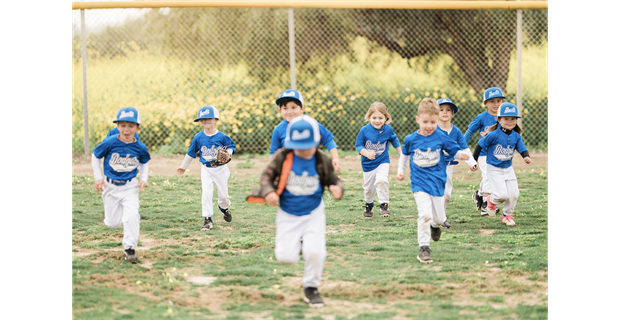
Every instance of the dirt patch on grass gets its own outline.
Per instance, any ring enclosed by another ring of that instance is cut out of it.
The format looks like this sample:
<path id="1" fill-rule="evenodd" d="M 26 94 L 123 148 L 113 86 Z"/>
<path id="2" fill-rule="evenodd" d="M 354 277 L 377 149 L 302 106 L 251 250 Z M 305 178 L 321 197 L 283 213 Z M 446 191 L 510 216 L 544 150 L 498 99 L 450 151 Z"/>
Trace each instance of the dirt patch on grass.
<path id="1" fill-rule="evenodd" d="M 500 230 L 498 229 L 480 229 L 480 236 L 491 236 L 494 232 Z"/>

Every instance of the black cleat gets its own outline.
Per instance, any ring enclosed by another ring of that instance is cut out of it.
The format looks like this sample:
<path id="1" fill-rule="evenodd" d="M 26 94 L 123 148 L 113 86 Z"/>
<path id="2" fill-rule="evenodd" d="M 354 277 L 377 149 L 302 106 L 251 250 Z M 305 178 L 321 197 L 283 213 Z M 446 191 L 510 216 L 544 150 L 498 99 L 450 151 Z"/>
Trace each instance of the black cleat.
<path id="1" fill-rule="evenodd" d="M 125 252 L 125 257 L 126 261 L 127 261 L 134 264 L 138 262 L 138 259 L 134 249 L 126 249 Z"/>
<path id="2" fill-rule="evenodd" d="M 373 215 L 373 210 L 374 204 L 366 204 L 365 206 L 364 217 L 372 217 Z"/>
<path id="3" fill-rule="evenodd" d="M 449 229 L 451 227 L 446 218 L 446 221 L 439 227 Z"/>
<path id="4" fill-rule="evenodd" d="M 310 307 L 319 308 L 324 306 L 323 300 L 318 291 L 317 288 L 311 287 L 309 287 L 304 290 L 305 295 L 304 300 Z"/>
<path id="5" fill-rule="evenodd" d="M 441 227 L 435 228 L 431 226 L 431 236 L 432 240 L 437 241 L 439 241 L 441 236 Z"/>
<path id="6" fill-rule="evenodd" d="M 201 231 L 207 231 L 213 228 L 212 218 L 205 218 L 204 224 L 203 225 L 201 229 Z"/>
<path id="7" fill-rule="evenodd" d="M 380 204 L 380 208 L 382 217 L 390 217 L 390 212 L 388 208 L 388 203 L 382 203 L 384 204 Z"/>
<path id="8" fill-rule="evenodd" d="M 231 222 L 232 218 L 232 215 L 229 209 L 230 208 L 223 209 L 218 206 L 219 210 L 221 211 L 223 215 L 223 219 L 227 222 Z"/>
<path id="9" fill-rule="evenodd" d="M 478 195 L 478 190 L 476 190 L 472 196 L 472 198 L 476 204 L 476 207 L 478 211 L 482 211 L 481 210 L 483 203 L 483 199 L 482 197 Z"/>
<path id="10" fill-rule="evenodd" d="M 431 251 L 429 247 L 430 246 L 423 246 L 420 250 L 418 255 L 417 258 L 420 262 L 425 263 L 432 263 L 433 261 L 431 257 Z"/>
<path id="11" fill-rule="evenodd" d="M 487 209 L 486 211 L 487 207 L 487 202 L 483 202 L 483 203 L 480 210 L 481 212 L 481 216 L 488 216 Z"/>

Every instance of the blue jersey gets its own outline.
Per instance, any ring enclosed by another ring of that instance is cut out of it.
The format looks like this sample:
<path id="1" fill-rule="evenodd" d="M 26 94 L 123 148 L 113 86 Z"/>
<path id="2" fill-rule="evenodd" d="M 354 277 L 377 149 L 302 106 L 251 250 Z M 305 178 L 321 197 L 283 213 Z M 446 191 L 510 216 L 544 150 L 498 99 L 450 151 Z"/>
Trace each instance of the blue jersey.
<path id="1" fill-rule="evenodd" d="M 467 141 L 465 139 L 459 128 L 452 124 L 452 128 L 450 132 L 449 133 L 441 129 L 438 124 L 437 129 L 446 134 L 454 141 L 459 145 L 461 151 L 462 150 L 468 149 Z M 455 165 L 459 163 L 459 162 L 454 160 L 454 156 L 446 156 L 446 161 L 450 163 L 448 164 Z"/>
<path id="2" fill-rule="evenodd" d="M 111 136 L 104 139 L 100 144 L 96 146 L 93 152 L 96 158 L 104 158 L 104 175 L 109 178 L 115 180 L 129 180 L 137 176 L 139 165 L 147 163 L 150 159 L 150 155 L 146 146 L 140 141 L 128 143 L 122 141 L 116 136 Z"/>
<path id="3" fill-rule="evenodd" d="M 274 129 L 272 134 L 271 143 L 270 154 L 272 155 L 279 149 L 284 147 L 284 143 L 286 136 L 286 129 L 289 123 L 288 121 L 284 120 Z M 319 131 L 321 138 L 320 142 L 329 150 L 338 147 L 333 140 L 334 138 L 330 131 L 326 129 L 323 125 L 319 123 Z"/>
<path id="4" fill-rule="evenodd" d="M 215 134 L 211 136 L 206 135 L 203 130 L 194 136 L 188 150 L 187 154 L 193 158 L 195 158 L 197 154 L 200 154 L 199 161 L 207 167 L 211 167 L 210 162 L 216 160 L 217 153 L 216 149 L 221 146 L 225 146 L 229 149 L 236 150 L 236 147 L 232 139 L 225 134 L 219 131 Z"/>
<path id="5" fill-rule="evenodd" d="M 459 145 L 443 132 L 439 130 L 436 130 L 429 136 L 420 135 L 417 131 L 407 136 L 403 142 L 402 153 L 410 156 L 410 171 L 412 192 L 422 191 L 432 196 L 440 197 L 444 195 L 445 184 L 447 179 L 446 170 L 445 150 L 449 156 L 454 156 L 460 149 Z"/>
<path id="6" fill-rule="evenodd" d="M 118 127 L 114 127 L 116 128 L 111 129 L 107 135 L 106 138 L 112 136 L 118 136 L 120 132 L 119 131 Z M 140 141 L 139 137 L 137 133 L 137 131 L 134 135 L 135 138 L 139 141 Z"/>
<path id="7" fill-rule="evenodd" d="M 487 150 L 487 163 L 496 167 L 505 168 L 512 166 L 512 158 L 516 149 L 519 154 L 527 150 L 519 133 L 513 131 L 509 134 L 507 134 L 500 129 L 496 129 L 488 134 L 478 142 L 482 150 Z"/>
<path id="8" fill-rule="evenodd" d="M 307 215 L 319 206 L 322 200 L 322 187 L 316 167 L 316 155 L 308 160 L 301 158 L 294 154 L 293 157 L 293 164 L 285 187 L 279 199 L 281 209 L 290 214 L 298 216 Z"/>
<path id="9" fill-rule="evenodd" d="M 375 129 L 369 122 L 369 124 L 361 128 L 357 136 L 355 146 L 358 153 L 363 149 L 376 152 L 375 159 L 371 160 L 364 156 L 362 156 L 361 164 L 364 172 L 368 172 L 374 170 L 383 163 L 390 163 L 389 152 L 388 154 L 389 146 L 388 142 L 391 143 L 394 148 L 400 147 L 400 143 L 391 126 L 384 124 L 381 129 Z"/>
<path id="10" fill-rule="evenodd" d="M 470 123 L 466 132 L 464 136 L 465 141 L 468 142 L 473 134 L 477 131 L 484 132 L 489 127 L 497 123 L 497 116 L 492 115 L 487 111 L 482 113 L 481 113 Z M 482 150 L 480 156 L 486 156 L 486 150 Z M 481 134 L 478 139 L 482 138 Z"/>

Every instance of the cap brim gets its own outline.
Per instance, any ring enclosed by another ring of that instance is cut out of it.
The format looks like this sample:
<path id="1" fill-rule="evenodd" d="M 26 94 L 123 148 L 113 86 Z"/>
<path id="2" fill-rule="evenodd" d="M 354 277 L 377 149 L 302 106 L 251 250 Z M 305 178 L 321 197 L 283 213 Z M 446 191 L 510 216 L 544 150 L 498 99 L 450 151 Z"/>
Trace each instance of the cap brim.
<path id="1" fill-rule="evenodd" d="M 281 102 L 285 100 L 289 100 L 296 101 L 303 107 L 303 103 L 298 99 L 293 97 L 281 97 L 276 100 L 276 105 L 279 106 L 280 106 Z"/>
<path id="2" fill-rule="evenodd" d="M 284 146 L 285 148 L 289 149 L 306 150 L 318 146 L 318 141 L 317 143 L 311 142 L 301 142 L 285 141 Z"/>
<path id="3" fill-rule="evenodd" d="M 140 125 L 140 123 L 136 121 L 120 120 L 113 120 L 113 123 L 122 122 L 128 122 L 135 123 L 139 125 Z"/>
<path id="4" fill-rule="evenodd" d="M 456 114 L 458 110 L 458 108 L 454 103 L 450 102 L 446 102 L 439 104 L 441 105 L 446 104 L 451 106 L 453 110 L 453 113 Z"/>

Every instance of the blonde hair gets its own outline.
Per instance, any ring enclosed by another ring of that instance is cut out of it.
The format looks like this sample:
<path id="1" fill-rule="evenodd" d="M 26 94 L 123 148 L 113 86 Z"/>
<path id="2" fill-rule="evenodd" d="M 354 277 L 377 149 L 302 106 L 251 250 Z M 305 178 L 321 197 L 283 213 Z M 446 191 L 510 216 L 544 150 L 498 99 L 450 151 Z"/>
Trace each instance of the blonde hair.
<path id="1" fill-rule="evenodd" d="M 384 115 L 386 119 L 385 124 L 389 124 L 390 123 L 392 118 L 388 111 L 386 106 L 383 103 L 379 102 L 373 102 L 369 108 L 365 116 L 365 121 L 370 121 L 370 116 L 374 113 L 378 111 Z"/>
<path id="2" fill-rule="evenodd" d="M 440 109 L 438 104 L 436 100 L 432 98 L 425 98 L 419 103 L 418 108 L 418 115 L 423 114 L 435 115 L 439 115 L 439 111 Z"/>

